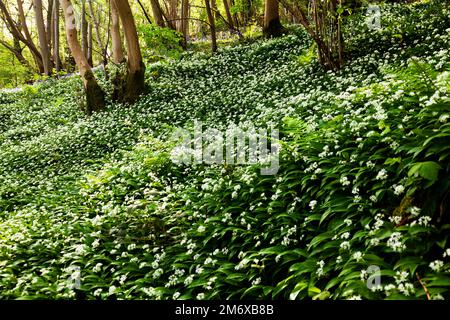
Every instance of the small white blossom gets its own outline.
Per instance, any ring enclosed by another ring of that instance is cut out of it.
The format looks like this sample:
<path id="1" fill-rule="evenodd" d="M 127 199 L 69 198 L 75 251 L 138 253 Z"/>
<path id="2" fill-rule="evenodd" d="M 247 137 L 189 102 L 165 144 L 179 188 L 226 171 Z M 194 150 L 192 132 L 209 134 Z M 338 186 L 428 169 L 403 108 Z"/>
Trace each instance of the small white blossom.
<path id="1" fill-rule="evenodd" d="M 393 186 L 394 190 L 394 194 L 397 195 L 402 195 L 400 194 L 404 193 L 405 188 L 403 187 L 405 186 L 399 185 L 395 185 Z"/>
<path id="2" fill-rule="evenodd" d="M 101 269 L 101 268 L 103 264 L 101 263 L 97 263 L 93 268 L 93 272 L 96 273 L 102 270 Z"/>
<path id="3" fill-rule="evenodd" d="M 350 184 L 350 182 L 346 176 L 344 176 L 340 178 L 340 183 L 344 186 L 346 186 Z"/>
<path id="4" fill-rule="evenodd" d="M 387 176 L 387 171 L 384 169 L 383 169 L 379 171 L 376 177 L 376 180 L 383 180 L 387 179 L 388 175 Z"/>
<path id="5" fill-rule="evenodd" d="M 393 232 L 387 242 L 387 246 L 390 247 L 393 251 L 400 252 L 406 249 L 406 245 L 401 242 L 402 237 L 401 233 L 397 232 Z"/>
<path id="6" fill-rule="evenodd" d="M 446 249 L 446 250 L 443 254 L 444 259 L 446 257 L 450 257 L 450 248 Z"/>
<path id="7" fill-rule="evenodd" d="M 112 295 L 116 293 L 117 288 L 114 286 L 110 286 L 108 292 L 109 295 Z"/>
<path id="8" fill-rule="evenodd" d="M 433 271 L 438 272 L 441 270 L 444 265 L 443 261 L 439 260 L 436 260 L 432 262 L 429 265 L 429 266 Z"/>
<path id="9" fill-rule="evenodd" d="M 93 293 L 94 296 L 100 296 L 103 291 L 103 289 L 99 288 L 100 289 L 96 289 Z"/>
<path id="10" fill-rule="evenodd" d="M 176 300 L 180 297 L 181 293 L 179 292 L 175 292 L 172 297 L 174 301 L 175 300 Z"/>
<path id="11" fill-rule="evenodd" d="M 205 298 L 205 294 L 203 293 L 199 293 L 196 298 L 198 299 L 196 300 L 203 300 Z"/>
<path id="12" fill-rule="evenodd" d="M 346 250 L 350 249 L 350 243 L 347 241 L 345 241 L 341 243 L 340 246 L 341 249 Z"/>
<path id="13" fill-rule="evenodd" d="M 416 217 L 420 214 L 421 210 L 420 208 L 414 206 L 410 208 L 409 207 L 409 211 L 411 215 Z"/>
<path id="14" fill-rule="evenodd" d="M 358 261 L 362 260 L 363 256 L 363 254 L 359 251 L 355 252 L 353 255 L 353 260 L 354 258 L 357 262 Z"/>

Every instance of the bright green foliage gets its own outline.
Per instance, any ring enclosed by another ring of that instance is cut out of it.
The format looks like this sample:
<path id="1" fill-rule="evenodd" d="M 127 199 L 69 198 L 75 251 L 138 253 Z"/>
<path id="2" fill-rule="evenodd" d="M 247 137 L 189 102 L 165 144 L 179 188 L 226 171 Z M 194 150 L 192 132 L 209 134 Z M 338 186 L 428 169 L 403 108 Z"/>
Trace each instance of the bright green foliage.
<path id="1" fill-rule="evenodd" d="M 0 69 L 0 88 L 8 88 L 15 87 L 29 79 L 31 70 L 29 70 L 18 61 L 11 52 L 10 52 L 1 45 L 0 46 L 0 65 L 2 66 Z"/>
<path id="2" fill-rule="evenodd" d="M 157 61 L 165 57 L 172 58 L 179 58 L 183 50 L 181 44 L 182 35 L 174 30 L 167 28 L 162 28 L 152 24 L 139 25 L 140 38 L 143 43 L 142 47 L 144 58 L 151 62 L 153 61 Z"/>

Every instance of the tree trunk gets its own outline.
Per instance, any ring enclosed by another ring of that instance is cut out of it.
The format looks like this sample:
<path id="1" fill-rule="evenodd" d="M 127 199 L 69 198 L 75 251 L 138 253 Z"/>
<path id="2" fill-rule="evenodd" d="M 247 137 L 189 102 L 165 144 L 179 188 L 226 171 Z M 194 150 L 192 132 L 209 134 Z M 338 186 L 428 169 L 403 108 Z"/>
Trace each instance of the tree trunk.
<path id="1" fill-rule="evenodd" d="M 86 8 L 85 4 L 86 0 L 82 0 L 81 3 L 81 45 L 83 53 L 87 58 L 88 50 L 88 24 L 86 18 Z"/>
<path id="2" fill-rule="evenodd" d="M 44 72 L 45 75 L 50 75 L 51 73 L 50 59 L 50 55 L 46 33 L 44 22 L 43 13 L 42 0 L 33 0 L 35 13 L 36 24 L 38 32 L 38 36 L 39 40 L 42 59 L 43 60 Z"/>
<path id="3" fill-rule="evenodd" d="M 125 92 L 119 97 L 123 102 L 134 103 L 145 90 L 145 67 L 142 58 L 137 31 L 134 19 L 128 0 L 111 0 L 115 2 L 123 28 L 127 45 L 128 71 L 125 88 Z"/>
<path id="4" fill-rule="evenodd" d="M 117 64 L 122 64 L 125 60 L 120 32 L 120 23 L 119 16 L 115 2 L 111 0 L 111 26 L 112 48 L 112 52 L 113 62 Z"/>
<path id="5" fill-rule="evenodd" d="M 22 3 L 21 0 L 18 0 L 18 4 L 20 23 L 25 34 L 25 37 L 21 32 L 18 27 L 19 24 L 14 21 L 11 16 L 4 2 L 0 0 L 0 10 L 3 14 L 1 18 L 12 35 L 13 37 L 17 39 L 23 43 L 28 47 L 32 54 L 39 71 L 39 73 L 43 73 L 44 69 L 41 55 L 39 51 L 32 40 L 26 24 L 25 16 L 23 13 Z"/>
<path id="6" fill-rule="evenodd" d="M 87 51 L 87 56 L 88 62 L 92 68 L 93 64 L 94 66 L 93 61 L 93 28 L 91 23 L 88 23 L 88 32 Z"/>
<path id="7" fill-rule="evenodd" d="M 31 35 L 29 31 L 27 23 L 23 9 L 23 5 L 22 1 L 24 0 L 17 0 L 17 3 L 19 16 L 21 28 L 27 40 L 28 40 L 33 43 Z"/>
<path id="8" fill-rule="evenodd" d="M 52 32 L 53 54 L 53 58 L 55 65 L 56 72 L 59 72 L 61 69 L 61 62 L 59 53 L 60 49 L 59 39 L 60 35 L 59 30 L 59 11 L 60 7 L 59 4 L 59 0 L 54 0 L 53 10 L 52 21 Z"/>
<path id="9" fill-rule="evenodd" d="M 150 0 L 151 5 L 153 14 L 153 17 L 156 25 L 160 27 L 165 27 L 165 24 L 163 15 L 162 10 L 158 1 L 159 0 Z"/>
<path id="10" fill-rule="evenodd" d="M 183 35 L 182 45 L 186 50 L 189 34 L 189 0 L 182 0 L 181 17 L 181 31 Z"/>
<path id="11" fill-rule="evenodd" d="M 140 0 L 137 0 L 138 3 L 146 19 L 149 24 L 153 24 L 152 23 L 147 11 L 144 6 Z"/>
<path id="12" fill-rule="evenodd" d="M 16 57 L 20 63 L 30 69 L 32 69 L 30 65 L 23 55 L 22 52 L 23 52 L 23 48 L 20 46 L 20 42 L 18 39 L 14 38 L 13 40 L 14 44 L 14 52 Z"/>
<path id="13" fill-rule="evenodd" d="M 317 45 L 319 60 L 322 65 L 327 69 L 332 70 L 336 70 L 343 66 L 344 62 L 343 49 L 344 43 L 341 32 L 341 20 L 336 11 L 337 5 L 337 0 L 332 0 L 324 4 L 328 6 L 318 9 L 319 4 L 317 0 L 313 0 L 311 4 L 312 18 L 311 16 L 312 21 L 310 22 L 306 10 L 299 8 L 295 9 L 296 16 L 305 29 L 311 36 Z M 325 15 L 322 15 L 317 11 L 325 11 Z M 291 7 L 290 11 L 294 12 L 294 9 Z M 288 9 L 291 6 L 285 4 Z M 324 30 L 332 30 L 326 32 Z"/>
<path id="14" fill-rule="evenodd" d="M 70 0 L 61 0 L 61 4 L 65 15 L 67 41 L 78 68 L 84 84 L 87 99 L 87 103 L 85 112 L 90 115 L 94 112 L 104 109 L 105 105 L 105 93 L 98 84 L 86 57 L 82 50 L 82 49 L 77 37 L 76 23 L 73 8 Z"/>
<path id="15" fill-rule="evenodd" d="M 52 54 L 51 50 L 52 46 L 52 26 L 51 28 L 52 23 L 53 5 L 54 5 L 53 0 L 48 0 L 48 4 L 46 20 L 46 37 L 49 50 L 50 59 L 51 57 L 52 59 Z"/>
<path id="16" fill-rule="evenodd" d="M 169 0 L 169 20 L 171 20 L 173 25 L 173 29 L 177 31 L 179 31 L 178 15 L 177 14 L 178 0 Z"/>
<path id="17" fill-rule="evenodd" d="M 279 4 L 278 0 L 265 0 L 265 6 L 264 21 L 263 32 L 265 36 L 270 37 L 277 37 L 283 34 L 284 29 L 280 22 L 279 13 Z"/>
<path id="18" fill-rule="evenodd" d="M 210 25 L 211 41 L 211 46 L 212 52 L 216 52 L 217 50 L 216 32 L 215 25 L 214 17 L 212 13 L 210 2 L 209 0 L 205 0 L 205 5 L 208 18 L 208 21 Z"/>
<path id="19" fill-rule="evenodd" d="M 2 45 L 12 53 L 22 65 L 26 67 L 26 68 L 33 69 L 30 65 L 29 63 L 23 55 L 22 50 L 22 48 L 20 48 L 20 43 L 18 43 L 18 39 L 14 38 L 13 40 L 14 42 L 14 46 L 10 45 L 10 44 L 3 40 L 0 40 L 0 44 Z"/>
<path id="20" fill-rule="evenodd" d="M 237 13 L 233 13 L 234 24 L 237 31 L 239 29 L 240 25 Z M 234 6 L 235 6 L 235 4 L 234 0 L 230 0 L 230 8 Z"/>
<path id="21" fill-rule="evenodd" d="M 217 6 L 217 1 L 215 0 L 211 0 L 211 8 L 214 16 L 216 20 L 219 20 L 220 18 L 220 13 Z"/>
<path id="22" fill-rule="evenodd" d="M 93 7 L 92 0 L 88 0 L 90 17 L 94 26 L 96 40 L 97 44 L 101 51 L 103 64 L 106 65 L 107 63 L 107 47 L 102 40 L 100 29 L 101 16 L 100 12 L 102 11 L 98 8 L 99 13 L 96 17 Z M 109 33 L 108 36 L 109 38 Z"/>

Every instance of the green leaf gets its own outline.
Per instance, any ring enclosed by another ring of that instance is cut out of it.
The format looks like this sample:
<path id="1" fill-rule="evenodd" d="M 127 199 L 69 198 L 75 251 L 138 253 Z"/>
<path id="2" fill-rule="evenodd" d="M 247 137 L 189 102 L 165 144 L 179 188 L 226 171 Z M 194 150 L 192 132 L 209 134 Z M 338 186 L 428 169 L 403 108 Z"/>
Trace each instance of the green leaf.
<path id="1" fill-rule="evenodd" d="M 326 300 L 331 295 L 329 291 L 322 291 L 322 292 L 312 297 L 312 300 Z"/>
<path id="2" fill-rule="evenodd" d="M 395 270 L 399 269 L 403 269 L 408 268 L 411 274 L 413 274 L 419 265 L 421 264 L 422 260 L 420 257 L 407 257 L 402 259 L 397 262 L 393 269 Z"/>
<path id="3" fill-rule="evenodd" d="M 431 278 L 428 283 L 427 286 L 432 287 L 438 287 L 443 286 L 447 287 L 450 286 L 450 277 L 443 275 L 438 275 Z M 427 278 L 426 280 L 428 280 Z"/>
<path id="4" fill-rule="evenodd" d="M 408 172 L 408 176 L 419 176 L 425 179 L 432 181 L 436 181 L 437 179 L 439 170 L 443 168 L 437 163 L 432 161 L 428 161 L 426 162 L 419 162 L 414 164 Z"/>
<path id="5" fill-rule="evenodd" d="M 325 240 L 329 239 L 332 237 L 333 233 L 331 232 L 327 232 L 320 234 L 311 240 L 311 241 L 308 247 L 308 250 L 312 248 L 317 246 L 317 245 Z"/>
<path id="6" fill-rule="evenodd" d="M 401 161 L 401 157 L 396 157 L 398 158 L 390 158 L 386 159 L 386 162 L 385 160 L 384 164 L 389 165 L 395 164 L 396 163 L 400 163 Z"/>
<path id="7" fill-rule="evenodd" d="M 316 287 L 313 286 L 308 288 L 308 293 L 310 297 L 312 297 L 317 295 L 321 293 L 322 292 L 321 289 L 320 289 Z"/>
<path id="8" fill-rule="evenodd" d="M 308 287 L 308 282 L 303 281 L 303 282 L 298 283 L 294 288 L 290 294 L 289 297 L 290 300 L 295 300 L 300 292 L 304 290 Z"/>

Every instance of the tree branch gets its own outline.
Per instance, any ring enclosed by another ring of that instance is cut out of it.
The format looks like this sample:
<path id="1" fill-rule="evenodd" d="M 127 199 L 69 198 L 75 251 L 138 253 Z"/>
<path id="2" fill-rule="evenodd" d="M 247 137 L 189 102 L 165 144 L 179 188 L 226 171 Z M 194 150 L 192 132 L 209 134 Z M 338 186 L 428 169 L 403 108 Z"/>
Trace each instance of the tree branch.
<path id="1" fill-rule="evenodd" d="M 431 296 L 425 284 L 420 277 L 418 273 L 419 272 L 416 272 L 416 276 L 418 280 L 425 292 L 428 300 L 431 300 Z"/>

